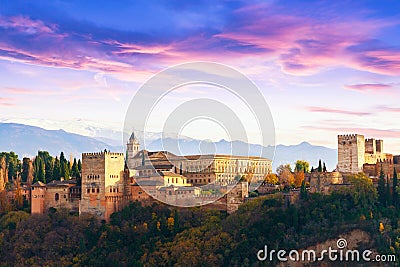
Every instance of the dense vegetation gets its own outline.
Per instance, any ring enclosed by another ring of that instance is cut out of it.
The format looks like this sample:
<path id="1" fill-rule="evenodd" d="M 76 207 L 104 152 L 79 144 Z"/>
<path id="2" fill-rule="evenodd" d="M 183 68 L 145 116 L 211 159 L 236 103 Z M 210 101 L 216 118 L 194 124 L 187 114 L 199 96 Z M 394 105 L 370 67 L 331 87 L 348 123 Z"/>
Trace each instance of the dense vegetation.
<path id="1" fill-rule="evenodd" d="M 14 211 L 3 214 L 0 218 L 0 266 L 141 266 L 145 264 L 149 266 L 243 266 L 257 265 L 256 252 L 266 244 L 273 249 L 295 249 L 307 247 L 337 236 L 353 229 L 363 229 L 370 233 L 375 242 L 368 247 L 377 249 L 382 253 L 395 253 L 400 257 L 400 230 L 398 226 L 399 210 L 393 205 L 384 205 L 379 202 L 377 192 L 368 178 L 359 175 L 352 178 L 353 187 L 343 189 L 330 195 L 310 194 L 305 193 L 297 203 L 289 203 L 283 193 L 257 198 L 246 203 L 234 214 L 228 215 L 224 212 L 212 211 L 201 208 L 178 209 L 158 204 L 144 207 L 138 202 L 133 203 L 120 212 L 113 214 L 110 223 L 106 224 L 91 216 L 76 216 L 62 210 L 46 215 L 34 216 L 22 211 Z"/>
<path id="2" fill-rule="evenodd" d="M 59 157 L 53 157 L 46 151 L 38 151 L 38 153 L 33 160 L 26 157 L 21 160 L 19 159 L 18 155 L 11 151 L 12 152 L 0 152 L 0 163 L 4 164 L 3 169 L 7 170 L 5 174 L 7 176 L 7 180 L 11 182 L 18 179 L 21 182 L 35 182 L 40 181 L 44 183 L 48 183 L 55 180 L 74 178 L 80 181 L 81 163 L 80 159 L 74 158 L 71 162 L 67 160 L 63 152 L 61 152 Z"/>

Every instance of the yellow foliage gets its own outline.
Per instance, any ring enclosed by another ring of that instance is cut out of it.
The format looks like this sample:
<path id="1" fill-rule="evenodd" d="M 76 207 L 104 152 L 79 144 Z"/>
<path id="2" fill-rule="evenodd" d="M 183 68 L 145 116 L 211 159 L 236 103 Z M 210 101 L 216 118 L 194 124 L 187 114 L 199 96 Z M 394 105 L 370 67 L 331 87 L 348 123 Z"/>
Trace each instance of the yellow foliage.
<path id="1" fill-rule="evenodd" d="M 305 177 L 304 172 L 300 171 L 302 172 L 295 172 L 294 179 L 294 183 L 295 187 L 300 187 Z"/>
<path id="2" fill-rule="evenodd" d="M 174 218 L 170 217 L 167 219 L 167 226 L 170 231 L 173 230 L 174 224 Z"/>
<path id="3" fill-rule="evenodd" d="M 379 227 L 379 231 L 382 233 L 384 230 L 385 229 L 383 224 L 384 223 L 380 222 Z"/>
<path id="4" fill-rule="evenodd" d="M 265 179 L 264 179 L 267 184 L 277 184 L 278 182 L 278 178 L 276 174 L 270 173 L 271 174 L 267 174 L 265 177 Z"/>

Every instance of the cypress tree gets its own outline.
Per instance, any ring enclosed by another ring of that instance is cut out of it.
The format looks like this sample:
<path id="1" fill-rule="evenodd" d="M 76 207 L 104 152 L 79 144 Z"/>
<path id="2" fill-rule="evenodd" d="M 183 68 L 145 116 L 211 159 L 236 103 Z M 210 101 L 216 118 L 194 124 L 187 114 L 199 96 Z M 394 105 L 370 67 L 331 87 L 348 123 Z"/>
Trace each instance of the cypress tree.
<path id="1" fill-rule="evenodd" d="M 61 171 L 60 174 L 64 179 L 69 179 L 70 175 L 69 168 L 69 164 L 65 157 L 63 152 L 61 152 L 60 157 L 60 167 Z"/>
<path id="2" fill-rule="evenodd" d="M 300 194 L 300 198 L 305 200 L 308 199 L 308 193 L 306 187 L 305 180 L 303 180 L 301 185 Z"/>
<path id="3" fill-rule="evenodd" d="M 39 156 L 37 156 L 34 161 L 34 182 L 40 181 L 44 183 L 46 183 L 45 174 L 45 165 L 43 159 Z"/>
<path id="4" fill-rule="evenodd" d="M 323 166 L 323 172 L 327 172 L 327 169 L 324 161 Z"/>
<path id="5" fill-rule="evenodd" d="M 392 204 L 391 194 L 390 189 L 389 181 L 389 177 L 387 177 L 386 188 L 386 205 L 389 206 Z"/>
<path id="6" fill-rule="evenodd" d="M 399 202 L 397 189 L 398 183 L 398 179 L 396 170 L 394 167 L 393 178 L 393 189 L 392 187 L 393 192 L 392 195 L 393 204 L 397 209 L 399 206 Z"/>
<path id="7" fill-rule="evenodd" d="M 27 182 L 28 178 L 29 171 L 30 159 L 26 157 L 23 158 L 22 169 L 22 175 L 21 173 L 22 182 Z"/>
<path id="8" fill-rule="evenodd" d="M 73 164 L 71 170 L 71 176 L 76 179 L 78 178 L 79 174 L 78 164 L 77 163 L 76 158 L 74 158 Z"/>
<path id="9" fill-rule="evenodd" d="M 56 180 L 60 180 L 61 176 L 61 171 L 60 162 L 57 156 L 54 161 L 53 175 L 53 179 Z"/>
<path id="10" fill-rule="evenodd" d="M 386 193 L 385 184 L 386 184 L 385 180 L 385 176 L 381 165 L 380 177 L 379 178 L 377 190 L 378 192 L 379 201 L 382 206 L 384 206 L 386 203 Z"/>
<path id="11" fill-rule="evenodd" d="M 318 172 L 322 172 L 322 165 L 321 160 L 319 160 L 318 171 Z"/>

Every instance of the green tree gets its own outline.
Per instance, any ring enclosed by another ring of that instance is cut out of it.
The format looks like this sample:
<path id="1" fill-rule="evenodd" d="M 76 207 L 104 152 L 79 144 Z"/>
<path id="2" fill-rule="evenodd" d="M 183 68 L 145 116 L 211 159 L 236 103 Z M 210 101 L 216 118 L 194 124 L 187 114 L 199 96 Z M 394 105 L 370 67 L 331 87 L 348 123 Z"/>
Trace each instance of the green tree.
<path id="1" fill-rule="evenodd" d="M 34 161 L 34 183 L 38 181 L 40 181 L 44 183 L 46 183 L 45 169 L 45 165 L 43 159 L 39 156 L 37 156 Z"/>
<path id="2" fill-rule="evenodd" d="M 397 172 L 395 168 L 394 167 L 393 176 L 393 189 L 392 187 L 393 192 L 392 197 L 393 204 L 398 210 L 399 206 L 399 196 L 397 190 L 398 185 L 398 181 Z"/>
<path id="3" fill-rule="evenodd" d="M 41 157 L 44 163 L 45 167 L 45 177 L 46 182 L 50 182 L 55 179 L 54 178 L 53 175 L 54 161 L 53 157 L 50 155 L 48 151 L 38 151 L 38 157 Z"/>
<path id="4" fill-rule="evenodd" d="M 82 170 L 82 164 L 80 159 L 78 159 L 78 168 L 80 174 Z"/>
<path id="5" fill-rule="evenodd" d="M 385 186 L 386 182 L 385 179 L 385 175 L 383 171 L 382 166 L 381 165 L 380 178 L 379 176 L 377 191 L 378 189 L 378 198 L 381 205 L 384 206 L 386 205 L 386 191 Z"/>
<path id="6" fill-rule="evenodd" d="M 17 154 L 14 154 L 16 153 L 12 151 L 10 152 L 1 152 L 0 154 L 0 158 L 4 157 L 6 162 L 6 166 L 8 170 L 8 178 L 9 180 L 13 180 L 17 178 L 17 173 L 21 171 L 22 165 L 21 161 L 19 159 Z"/>
<path id="7" fill-rule="evenodd" d="M 57 156 L 54 161 L 53 174 L 53 179 L 56 180 L 60 180 L 61 176 L 61 169 L 60 162 Z"/>
<path id="8" fill-rule="evenodd" d="M 360 206 L 364 211 L 369 210 L 375 206 L 377 198 L 377 191 L 372 182 L 370 178 L 363 173 L 358 173 L 360 174 L 353 175 L 348 178 L 349 182 L 353 185 L 353 189 L 350 190 L 351 195 L 353 195 L 356 204 Z M 385 180 L 383 177 L 383 192 L 385 192 Z"/>
<path id="9" fill-rule="evenodd" d="M 303 180 L 301 185 L 300 194 L 300 198 L 304 200 L 307 200 L 308 198 L 308 192 L 307 192 L 305 180 Z"/>
<path id="10" fill-rule="evenodd" d="M 74 158 L 73 164 L 71 168 L 71 177 L 72 177 L 76 179 L 78 178 L 79 174 L 78 164 L 77 163 L 76 158 Z"/>
<path id="11" fill-rule="evenodd" d="M 65 179 L 69 179 L 70 175 L 69 164 L 65 157 L 63 152 L 61 152 L 60 155 L 60 175 Z"/>
<path id="12" fill-rule="evenodd" d="M 323 168 L 322 170 L 322 165 L 321 160 L 319 160 L 318 171 L 318 172 L 322 172 Z"/>
<path id="13" fill-rule="evenodd" d="M 327 168 L 326 167 L 325 162 L 323 162 L 323 172 L 327 172 Z"/>
<path id="14" fill-rule="evenodd" d="M 21 181 L 23 182 L 27 182 L 29 173 L 30 163 L 31 160 L 29 158 L 25 157 L 23 159 L 22 166 Z"/>
<path id="15" fill-rule="evenodd" d="M 391 194 L 389 181 L 389 177 L 387 177 L 386 186 L 386 195 L 385 193 L 386 200 L 385 198 L 386 202 L 386 206 L 390 206 L 392 203 Z"/>
<path id="16" fill-rule="evenodd" d="M 297 160 L 295 164 L 295 171 L 297 172 L 299 172 L 304 171 L 302 172 L 307 173 L 309 172 L 309 168 L 310 166 L 309 162 L 308 162 L 304 160 Z"/>

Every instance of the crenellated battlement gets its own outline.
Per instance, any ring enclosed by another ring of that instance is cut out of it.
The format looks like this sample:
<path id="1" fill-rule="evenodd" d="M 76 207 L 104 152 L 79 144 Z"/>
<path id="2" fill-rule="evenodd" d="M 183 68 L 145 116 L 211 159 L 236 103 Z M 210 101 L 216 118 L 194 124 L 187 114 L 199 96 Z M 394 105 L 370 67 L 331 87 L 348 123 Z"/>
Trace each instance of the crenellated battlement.
<path id="1" fill-rule="evenodd" d="M 97 156 L 109 155 L 114 156 L 124 156 L 124 154 L 119 152 L 113 152 L 105 151 L 107 152 L 101 151 L 103 152 L 92 152 L 82 153 L 82 157 Z"/>
<path id="2" fill-rule="evenodd" d="M 358 134 L 345 134 L 343 135 L 338 135 L 338 139 L 347 140 L 356 140 L 358 136 L 362 136 Z"/>
<path id="3" fill-rule="evenodd" d="M 357 143 L 361 138 L 364 142 L 364 136 L 357 134 L 346 134 L 342 135 L 338 135 L 338 142 L 339 146 L 340 144 L 344 145 L 346 144 Z"/>

